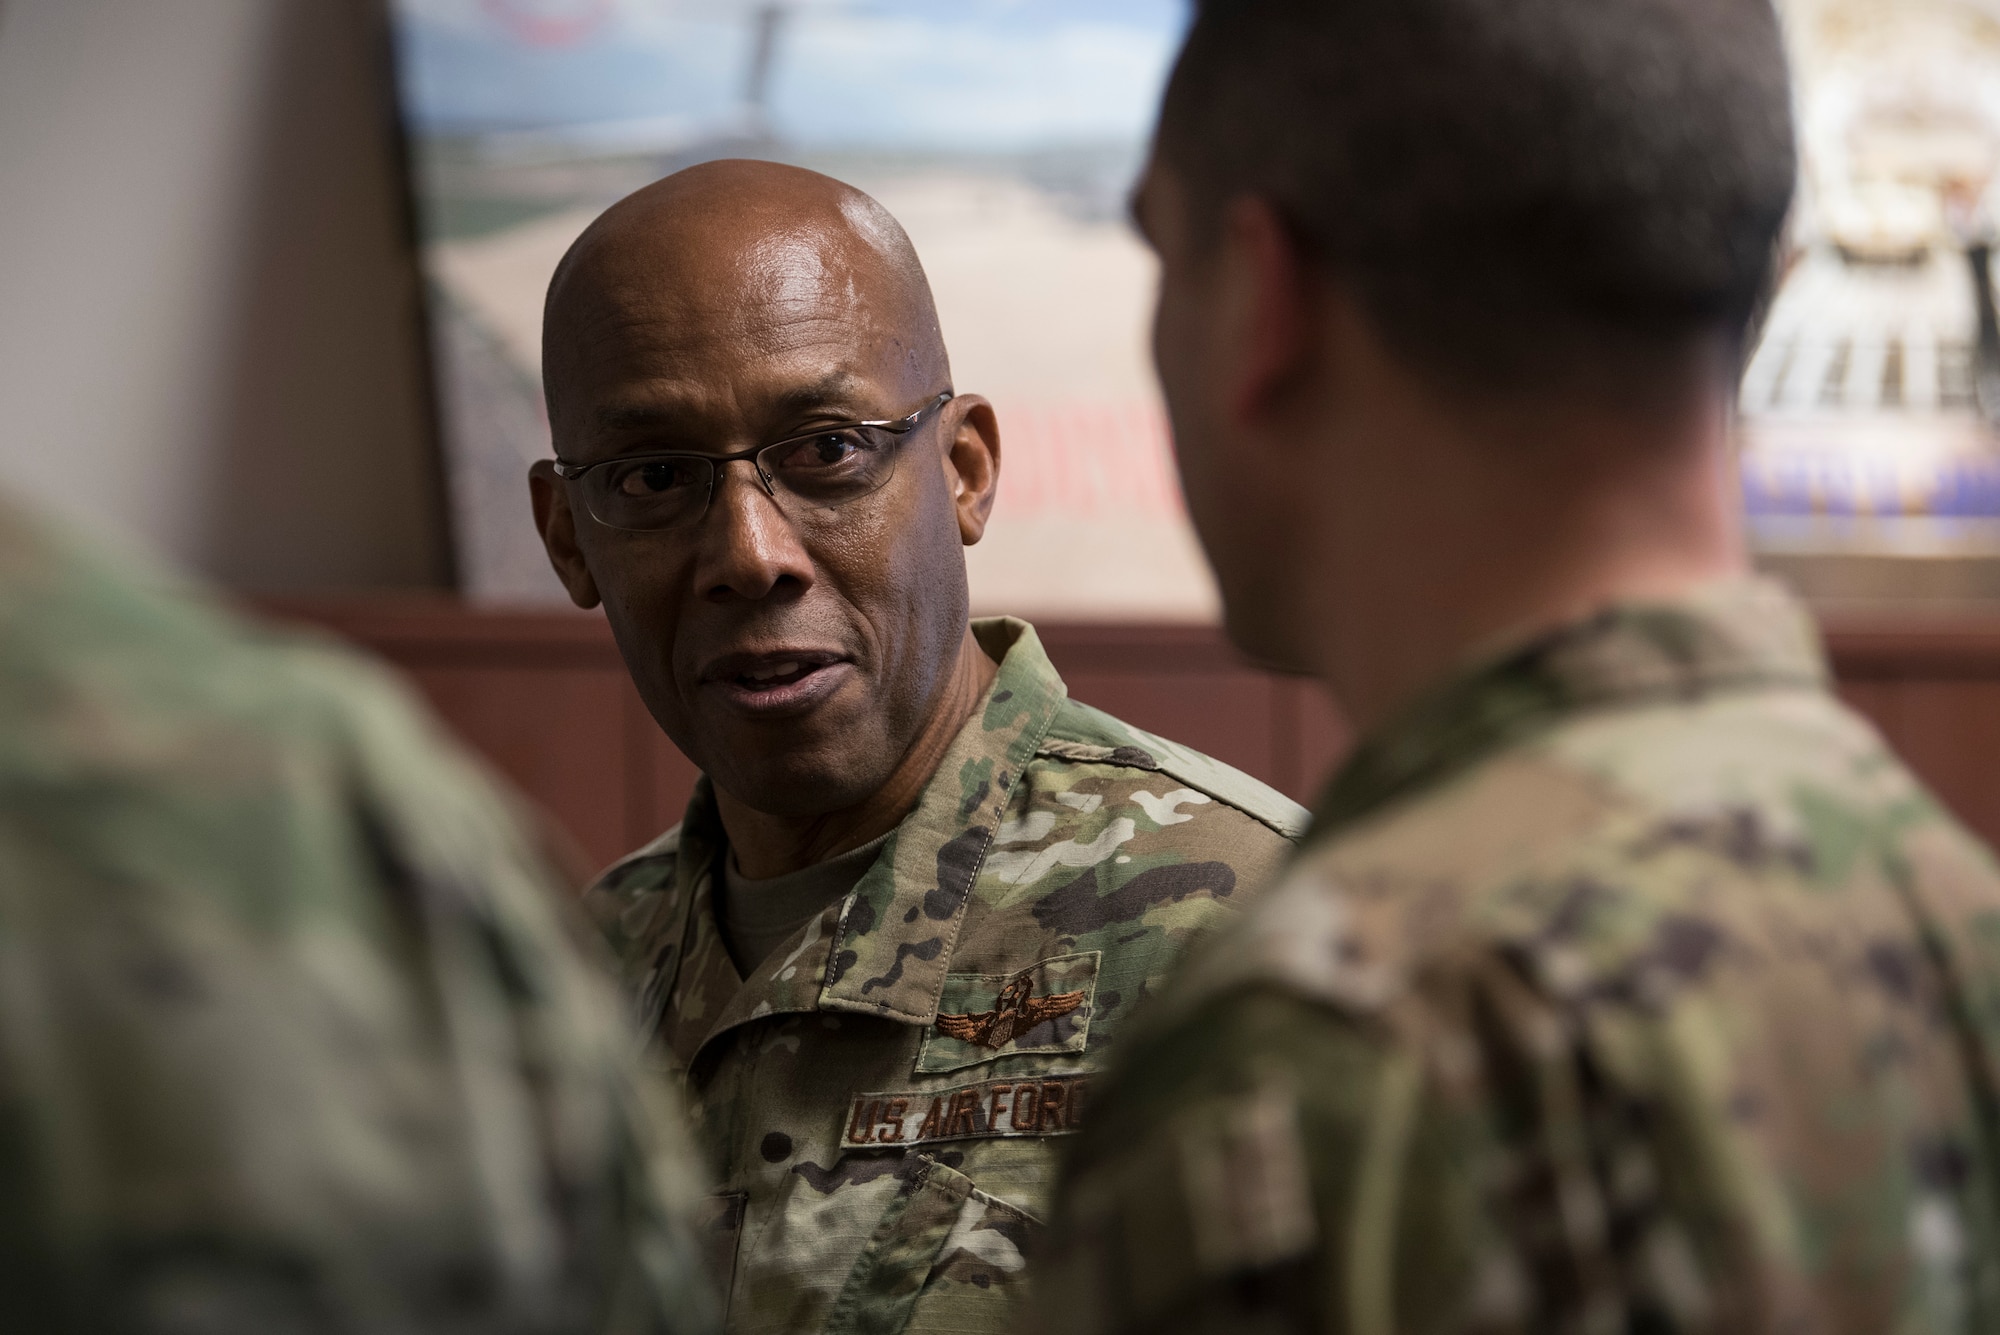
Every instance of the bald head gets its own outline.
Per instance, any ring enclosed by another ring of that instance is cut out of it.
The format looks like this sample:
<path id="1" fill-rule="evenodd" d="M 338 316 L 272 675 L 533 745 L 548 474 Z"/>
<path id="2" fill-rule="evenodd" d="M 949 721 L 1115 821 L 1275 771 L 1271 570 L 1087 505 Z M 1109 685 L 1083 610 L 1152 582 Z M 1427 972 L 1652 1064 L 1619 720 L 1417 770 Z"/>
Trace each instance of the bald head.
<path id="1" fill-rule="evenodd" d="M 787 328 L 820 336 L 844 328 L 857 362 L 873 358 L 870 374 L 934 386 L 949 384 L 949 365 L 929 284 L 913 245 L 896 219 L 870 196 L 838 180 L 801 168 L 754 160 L 722 160 L 694 166 L 645 187 L 607 210 L 574 242 L 555 272 L 546 298 L 543 342 L 544 382 L 560 454 L 570 389 L 584 363 L 633 331 L 650 331 L 666 375 L 685 360 L 674 353 L 691 346 L 770 345 L 785 342 Z"/>

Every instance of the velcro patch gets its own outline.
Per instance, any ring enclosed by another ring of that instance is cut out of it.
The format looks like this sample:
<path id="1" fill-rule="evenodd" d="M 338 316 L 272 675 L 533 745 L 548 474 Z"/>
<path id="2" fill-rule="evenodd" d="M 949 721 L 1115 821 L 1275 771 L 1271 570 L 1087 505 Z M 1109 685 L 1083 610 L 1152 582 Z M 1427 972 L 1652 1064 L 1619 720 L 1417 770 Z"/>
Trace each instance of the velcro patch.
<path id="1" fill-rule="evenodd" d="M 938 1013 L 919 1050 L 914 1070 L 921 1073 L 943 1073 L 1017 1054 L 1081 1053 L 1086 1050 L 1101 952 L 1091 951 L 1044 959 L 1011 974 L 948 974 L 938 1000 Z"/>
<path id="2" fill-rule="evenodd" d="M 940 1141 L 1067 1134 L 1079 1128 L 1086 1101 L 1089 1076 L 1075 1074 L 1009 1081 L 993 1080 L 934 1091 L 877 1092 L 854 1096 L 840 1146 L 845 1149 L 916 1145 Z"/>

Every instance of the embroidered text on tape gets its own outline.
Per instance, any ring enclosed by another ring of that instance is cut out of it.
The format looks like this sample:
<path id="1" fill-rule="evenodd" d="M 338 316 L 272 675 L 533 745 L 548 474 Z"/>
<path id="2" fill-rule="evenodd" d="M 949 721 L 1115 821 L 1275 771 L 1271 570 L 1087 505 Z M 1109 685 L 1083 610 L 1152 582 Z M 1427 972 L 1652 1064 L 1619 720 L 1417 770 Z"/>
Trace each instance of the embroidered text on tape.
<path id="1" fill-rule="evenodd" d="M 995 1080 L 929 1092 L 879 1092 L 854 1096 L 840 1146 L 847 1149 L 913 1145 L 946 1140 L 1064 1134 L 1080 1127 L 1089 1077 L 1075 1074 L 1012 1081 Z"/>

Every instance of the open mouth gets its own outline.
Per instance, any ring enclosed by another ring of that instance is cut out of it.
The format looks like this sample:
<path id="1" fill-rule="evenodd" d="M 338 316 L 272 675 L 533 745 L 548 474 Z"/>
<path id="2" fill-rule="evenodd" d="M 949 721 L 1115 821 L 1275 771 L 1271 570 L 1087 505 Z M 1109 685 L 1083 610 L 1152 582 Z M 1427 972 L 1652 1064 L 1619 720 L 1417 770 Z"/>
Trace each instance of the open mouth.
<path id="1" fill-rule="evenodd" d="M 782 649 L 771 653 L 731 655 L 711 665 L 704 678 L 741 708 L 765 714 L 773 710 L 785 712 L 808 708 L 837 688 L 848 660 L 835 652 Z"/>
<path id="2" fill-rule="evenodd" d="M 739 686 L 751 690 L 772 690 L 795 684 L 822 668 L 824 664 L 797 659 L 749 668 L 735 675 L 733 679 Z"/>

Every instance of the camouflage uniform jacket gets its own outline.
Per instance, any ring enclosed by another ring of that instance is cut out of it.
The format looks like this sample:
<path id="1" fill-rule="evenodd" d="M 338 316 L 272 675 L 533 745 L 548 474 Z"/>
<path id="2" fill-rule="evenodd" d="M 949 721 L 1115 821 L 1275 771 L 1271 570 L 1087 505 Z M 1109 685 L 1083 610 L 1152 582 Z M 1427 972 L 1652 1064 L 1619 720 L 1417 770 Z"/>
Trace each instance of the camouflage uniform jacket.
<path id="1" fill-rule="evenodd" d="M 741 978 L 719 936 L 712 884 L 722 831 L 705 780 L 680 827 L 608 872 L 591 899 L 618 945 L 662 1057 L 685 1078 L 702 1140 L 724 1187 L 717 1204 L 718 1246 L 733 1279 L 726 1323 L 731 1331 L 1003 1330 L 1011 1318 L 1022 1259 L 1052 1190 L 1056 1154 L 1083 1114 L 1090 1083 L 1125 1016 L 1194 937 L 1215 928 L 1284 859 L 1305 812 L 1242 774 L 1071 701 L 1028 625 L 998 620 L 974 627 L 1001 670 L 981 710 L 954 741 L 923 796 L 849 895 Z"/>
<path id="2" fill-rule="evenodd" d="M 1366 741 L 1326 791 L 1306 848 L 1240 926 L 1200 955 L 1129 1038 L 1069 1162 L 1037 1285 L 1038 1331 L 1649 1332 L 1989 1332 L 2000 1329 L 1996 1117 L 2000 1117 L 2000 878 L 1987 852 L 1947 817 L 1863 722 L 1831 698 L 1809 620 L 1774 586 L 1743 580 L 1663 603 L 1614 609 L 1477 665 Z"/>
<path id="3" fill-rule="evenodd" d="M 188 596 L 106 563 L 0 505 L 0 1327 L 39 1335 L 183 1332 L 187 1335 L 706 1332 L 715 1316 L 690 1211 L 703 1195 L 686 1136 L 641 1097 L 641 1066 L 597 944 L 558 914 L 560 895 L 506 804 L 380 671 L 339 650 L 250 628 Z"/>

